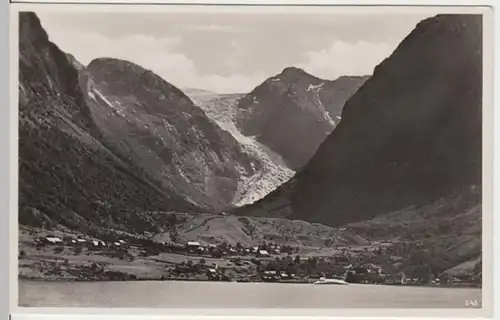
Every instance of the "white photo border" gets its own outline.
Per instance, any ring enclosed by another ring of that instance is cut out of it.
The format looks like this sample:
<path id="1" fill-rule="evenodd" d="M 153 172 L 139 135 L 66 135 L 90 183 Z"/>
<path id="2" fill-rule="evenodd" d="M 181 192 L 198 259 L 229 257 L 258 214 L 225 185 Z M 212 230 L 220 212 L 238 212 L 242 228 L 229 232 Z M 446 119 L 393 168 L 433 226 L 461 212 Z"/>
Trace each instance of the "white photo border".
<path id="1" fill-rule="evenodd" d="M 9 146 L 9 152 L 3 153 L 1 174 L 8 179 L 2 179 L 5 189 L 1 194 L 4 199 L 0 202 L 5 208 L 3 228 L 5 256 L 9 257 L 9 264 L 2 264 L 3 286 L 7 298 L 0 301 L 10 301 L 10 313 L 13 319 L 92 319 L 143 319 L 147 314 L 149 319 L 221 319 L 221 317 L 256 319 L 279 316 L 322 319 L 354 317 L 358 318 L 373 317 L 418 317 L 457 318 L 468 317 L 491 318 L 493 309 L 493 282 L 498 286 L 498 275 L 493 273 L 493 236 L 495 247 L 498 248 L 499 236 L 494 236 L 493 223 L 499 220 L 493 218 L 493 212 L 498 212 L 498 204 L 493 207 L 494 194 L 500 200 L 498 187 L 493 190 L 493 182 L 497 186 L 499 177 L 498 170 L 493 170 L 493 159 L 498 159 L 499 140 L 499 112 L 492 112 L 499 99 L 493 83 L 493 75 L 498 76 L 498 65 L 494 63 L 493 45 L 498 46 L 498 24 L 494 22 L 498 16 L 494 1 L 454 1 L 453 5 L 449 1 L 409 0 L 404 2 L 387 0 L 382 3 L 375 1 L 287 1 L 230 1 L 226 0 L 212 1 L 167 1 L 154 0 L 150 1 L 104 0 L 71 1 L 55 0 L 49 1 L 19 0 L 10 4 L 10 8 L 1 11 L 5 18 L 0 20 L 9 27 L 10 32 L 1 32 L 2 39 L 8 49 L 2 68 L 7 67 L 1 74 L 10 76 L 0 78 L 7 81 L 2 87 L 6 92 L 0 96 L 11 99 L 4 104 L 9 108 L 3 108 L 0 119 L 6 123 L 0 127 L 4 131 L 1 137 L 6 140 L 3 146 Z M 333 5 L 347 5 L 356 7 L 336 7 L 340 10 L 361 10 L 391 12 L 436 10 L 448 13 L 483 13 L 484 51 L 483 78 L 483 214 L 483 309 L 330 309 L 166 309 L 69 308 L 21 308 L 17 306 L 18 297 L 17 290 L 17 175 L 17 128 L 18 48 L 17 44 L 18 20 L 17 12 L 33 10 L 65 11 L 69 10 L 90 11 L 126 11 L 143 12 L 163 10 L 172 10 L 206 12 L 221 11 L 233 12 L 242 8 L 256 10 L 264 10 L 269 13 L 285 10 L 305 13 L 311 10 L 326 9 Z M 498 266 L 498 254 L 494 258 Z M 441 7 L 423 7 L 432 5 Z"/>

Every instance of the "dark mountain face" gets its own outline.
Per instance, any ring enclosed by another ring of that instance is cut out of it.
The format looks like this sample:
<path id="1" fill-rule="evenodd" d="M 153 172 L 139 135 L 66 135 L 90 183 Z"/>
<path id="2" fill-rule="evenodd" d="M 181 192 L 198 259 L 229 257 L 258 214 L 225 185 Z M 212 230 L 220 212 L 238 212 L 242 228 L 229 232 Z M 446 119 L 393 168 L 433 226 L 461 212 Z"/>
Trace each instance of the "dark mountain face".
<path id="1" fill-rule="evenodd" d="M 457 192 L 472 185 L 481 186 L 482 109 L 482 25 L 481 16 L 467 15 L 440 15 L 421 22 L 390 56 L 377 67 L 372 77 L 348 100 L 342 112 L 342 121 L 321 145 L 306 167 L 294 177 L 293 192 L 281 192 L 289 196 L 290 206 L 279 211 L 292 218 L 338 225 L 366 219 L 410 206 L 428 203 L 448 194 Z M 263 199 L 255 209 L 251 206 L 244 209 L 246 214 L 267 210 L 269 200 Z"/>
<path id="2" fill-rule="evenodd" d="M 166 194 L 132 166 L 124 162 L 92 134 L 95 127 L 91 114 L 79 85 L 78 73 L 73 64 L 57 46 L 50 42 L 37 17 L 32 13 L 20 13 L 19 38 L 19 221 L 23 224 L 40 224 L 44 219 L 76 228 L 87 228 L 97 224 L 102 225 L 112 215 L 116 226 L 141 227 L 140 222 L 133 213 L 139 210 L 150 209 L 163 210 L 167 209 L 192 210 L 197 208 L 188 202 L 173 195 Z"/>
<path id="3" fill-rule="evenodd" d="M 162 188 L 178 194 L 187 200 L 204 208 L 220 210 L 232 205 L 232 201 L 238 187 L 239 179 L 243 176 L 250 176 L 259 166 L 258 162 L 242 152 L 239 145 L 229 132 L 224 131 L 206 116 L 204 112 L 197 106 L 181 91 L 152 72 L 130 62 L 106 58 L 93 60 L 82 74 L 81 80 L 91 112 L 91 116 L 103 141 L 112 146 L 115 153 L 127 163 L 138 163 L 142 171 L 152 179 L 158 182 Z"/>
<path id="4" fill-rule="evenodd" d="M 342 108 L 346 100 L 366 81 L 367 77 L 343 77 L 333 81 L 323 80 L 315 77 L 298 68 L 289 67 L 277 76 L 268 79 L 239 101 L 237 107 L 236 123 L 241 132 L 247 136 L 255 136 L 258 141 L 264 144 L 282 156 L 289 167 L 295 170 L 304 166 L 317 149 L 320 144 L 333 129 L 339 121 Z"/>

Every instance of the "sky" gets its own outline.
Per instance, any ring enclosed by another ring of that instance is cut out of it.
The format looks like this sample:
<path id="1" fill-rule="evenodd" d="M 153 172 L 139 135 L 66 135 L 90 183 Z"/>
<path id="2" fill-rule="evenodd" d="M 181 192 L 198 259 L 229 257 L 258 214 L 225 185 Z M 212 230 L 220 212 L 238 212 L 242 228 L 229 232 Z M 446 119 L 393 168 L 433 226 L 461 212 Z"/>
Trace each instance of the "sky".
<path id="1" fill-rule="evenodd" d="M 396 47 L 413 29 L 418 22 L 430 16 L 423 14 L 357 14 L 353 14 L 247 13 L 232 14 L 214 13 L 188 13 L 170 12 L 148 13 L 113 12 L 36 12 L 51 41 L 64 51 L 72 54 L 81 63 L 86 65 L 96 58 L 107 57 L 131 61 L 153 71 L 167 81 L 180 88 L 196 88 L 222 93 L 244 93 L 250 91 L 266 79 L 279 73 L 286 67 L 292 66 L 299 67 L 318 77 L 332 80 L 344 75 L 371 75 L 375 66 L 391 54 Z"/>

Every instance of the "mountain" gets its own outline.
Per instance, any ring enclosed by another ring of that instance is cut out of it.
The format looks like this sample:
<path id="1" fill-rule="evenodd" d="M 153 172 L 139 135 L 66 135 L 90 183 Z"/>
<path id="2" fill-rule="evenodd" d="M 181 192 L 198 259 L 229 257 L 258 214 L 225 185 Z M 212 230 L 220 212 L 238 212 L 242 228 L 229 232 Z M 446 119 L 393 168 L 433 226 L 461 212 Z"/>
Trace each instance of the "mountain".
<path id="1" fill-rule="evenodd" d="M 214 94 L 210 96 L 203 93 L 201 95 L 192 92 L 191 97 L 205 112 L 209 118 L 213 120 L 224 130 L 230 133 L 238 142 L 242 151 L 258 162 L 259 166 L 255 168 L 253 175 L 241 176 L 238 185 L 238 189 L 233 198 L 233 204 L 240 206 L 255 202 L 263 197 L 287 181 L 293 176 L 294 172 L 286 165 L 281 156 L 271 150 L 251 137 L 247 137 L 242 134 L 235 125 L 236 107 L 237 102 L 244 94 Z"/>
<path id="2" fill-rule="evenodd" d="M 241 151 L 239 144 L 229 133 L 223 130 L 214 122 L 180 90 L 154 73 L 128 61 L 108 58 L 99 58 L 91 62 L 81 74 L 80 82 L 85 92 L 86 101 L 90 109 L 90 116 L 95 124 L 102 140 L 113 147 L 114 152 L 126 163 L 137 163 L 141 170 L 164 189 L 179 195 L 188 201 L 207 210 L 221 210 L 232 206 L 233 198 L 238 188 L 238 181 L 243 177 L 252 175 L 259 167 L 259 162 Z"/>
<path id="3" fill-rule="evenodd" d="M 240 99 L 236 107 L 236 127 L 246 136 L 253 137 L 261 143 L 267 146 L 276 153 L 280 154 L 291 169 L 296 170 L 304 166 L 315 152 L 320 144 L 339 122 L 342 108 L 346 100 L 365 82 L 368 77 L 342 77 L 333 81 L 323 80 L 309 74 L 300 68 L 288 67 L 279 74 L 266 80 L 247 95 Z"/>
<path id="4" fill-rule="evenodd" d="M 372 219 L 379 215 L 429 204 L 451 194 L 468 192 L 470 188 L 481 189 L 482 114 L 482 16 L 470 15 L 439 15 L 420 22 L 388 58 L 375 68 L 373 75 L 346 103 L 342 112 L 342 120 L 320 146 L 305 168 L 296 174 L 293 179 L 257 203 L 238 210 L 237 214 L 284 216 L 291 218 L 323 223 L 334 226 Z M 453 209 L 458 213 L 468 208 L 459 206 Z"/>
<path id="5" fill-rule="evenodd" d="M 136 170 L 135 166 L 122 160 L 100 140 L 93 133 L 96 126 L 91 111 L 79 86 L 78 72 L 73 61 L 68 60 L 68 56 L 50 41 L 35 13 L 23 12 L 19 14 L 19 218 L 20 224 L 41 225 L 48 221 L 86 231 L 94 225 L 106 226 L 109 221 L 115 227 L 126 227 L 131 230 L 138 228 L 145 230 L 153 227 L 138 219 L 134 212 L 145 209 L 156 210 L 168 208 L 183 211 L 192 211 L 198 208 L 174 194 L 166 193 L 146 175 Z"/>

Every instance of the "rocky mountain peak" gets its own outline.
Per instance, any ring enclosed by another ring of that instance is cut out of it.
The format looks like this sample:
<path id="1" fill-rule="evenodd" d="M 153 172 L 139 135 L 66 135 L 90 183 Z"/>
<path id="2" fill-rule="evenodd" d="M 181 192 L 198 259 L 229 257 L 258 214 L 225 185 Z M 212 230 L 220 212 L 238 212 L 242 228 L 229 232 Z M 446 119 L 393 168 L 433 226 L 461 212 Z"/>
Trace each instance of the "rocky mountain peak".
<path id="1" fill-rule="evenodd" d="M 365 81 L 365 77 L 357 77 L 357 81 L 332 81 L 320 79 L 296 67 L 287 67 L 279 74 L 266 80 L 247 95 L 240 99 L 237 105 L 236 125 L 245 136 L 254 136 L 260 142 L 283 157 L 288 166 L 294 170 L 302 168 L 314 153 L 319 145 L 340 120 L 340 112 L 345 102 Z"/>

